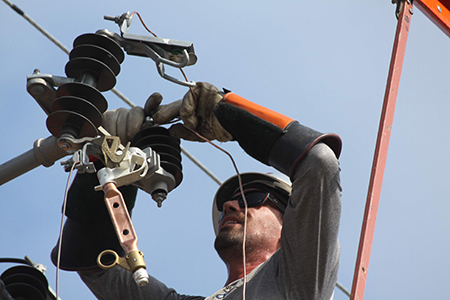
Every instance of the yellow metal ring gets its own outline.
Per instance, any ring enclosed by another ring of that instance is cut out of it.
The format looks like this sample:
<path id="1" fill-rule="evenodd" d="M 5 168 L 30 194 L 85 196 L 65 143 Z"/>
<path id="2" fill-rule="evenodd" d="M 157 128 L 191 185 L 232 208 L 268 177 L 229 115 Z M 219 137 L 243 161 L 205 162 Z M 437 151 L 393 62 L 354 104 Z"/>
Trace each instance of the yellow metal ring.
<path id="1" fill-rule="evenodd" d="M 97 264 L 103 269 L 110 269 L 117 265 L 119 262 L 119 257 L 117 253 L 115 251 L 111 250 L 104 250 L 98 255 L 97 260 Z M 113 255 L 115 259 L 114 260 L 111 264 L 107 265 L 106 265 L 101 262 L 101 258 L 105 255 L 107 255 L 109 254 Z"/>

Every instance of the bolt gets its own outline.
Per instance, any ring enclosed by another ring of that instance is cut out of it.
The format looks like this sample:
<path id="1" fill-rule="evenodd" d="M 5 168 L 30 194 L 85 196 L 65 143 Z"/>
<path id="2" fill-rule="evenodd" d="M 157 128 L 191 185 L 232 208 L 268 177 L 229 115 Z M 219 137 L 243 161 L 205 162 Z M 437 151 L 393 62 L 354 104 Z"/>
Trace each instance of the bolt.
<path id="1" fill-rule="evenodd" d="M 413 14 L 414 13 L 412 8 L 411 9 L 410 7 L 409 12 L 412 16 Z"/>
<path id="2" fill-rule="evenodd" d="M 61 141 L 59 144 L 59 147 L 65 151 L 67 151 L 71 149 L 70 144 L 66 142 Z"/>
<path id="3" fill-rule="evenodd" d="M 162 202 L 166 199 L 167 193 L 165 191 L 161 190 L 157 191 L 156 191 L 151 194 L 152 197 L 157 203 L 158 208 L 161 208 L 162 206 Z"/>
<path id="4" fill-rule="evenodd" d="M 104 15 L 104 20 L 115 21 L 116 23 L 118 18 L 119 18 L 118 16 L 114 17 L 112 16 Z"/>
<path id="5" fill-rule="evenodd" d="M 442 9 L 438 4 L 437 6 L 437 10 L 441 13 L 442 13 Z"/>

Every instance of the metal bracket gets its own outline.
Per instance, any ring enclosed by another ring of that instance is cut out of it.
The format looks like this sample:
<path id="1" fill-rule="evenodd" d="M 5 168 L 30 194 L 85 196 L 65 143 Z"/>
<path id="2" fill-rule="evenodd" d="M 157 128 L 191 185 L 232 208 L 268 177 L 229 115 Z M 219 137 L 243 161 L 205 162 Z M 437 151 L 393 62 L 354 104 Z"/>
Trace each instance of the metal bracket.
<path id="1" fill-rule="evenodd" d="M 101 159 L 105 166 L 109 168 L 113 168 L 118 167 L 125 157 L 130 146 L 129 142 L 125 148 L 120 143 L 120 137 L 107 135 L 94 138 L 89 142 L 84 144 L 83 148 L 75 152 L 70 159 L 61 162 L 66 172 L 69 172 L 75 162 L 79 162 L 75 167 L 79 173 L 95 173 L 96 169 L 93 163 L 89 160 L 89 155 Z"/>
<path id="2" fill-rule="evenodd" d="M 405 1 L 410 5 L 414 4 L 413 3 L 413 0 L 392 0 L 391 3 L 396 5 L 395 15 L 398 21 L 398 19 L 401 11 L 402 11 Z M 412 16 L 413 13 L 412 6 L 409 11 Z"/>
<path id="3" fill-rule="evenodd" d="M 93 163 L 89 159 L 89 154 L 93 152 L 98 148 L 91 143 L 86 143 L 83 148 L 75 152 L 72 157 L 65 161 L 61 161 L 61 164 L 66 172 L 70 171 L 74 163 L 79 162 L 75 167 L 78 171 L 78 173 L 95 173 L 96 169 Z"/>
<path id="4" fill-rule="evenodd" d="M 116 136 L 105 135 L 97 138 L 93 141 L 94 144 L 100 147 L 105 166 L 111 168 L 117 167 L 121 163 L 125 156 L 129 148 L 131 143 L 128 142 L 125 148 L 121 147 L 120 138 Z"/>
<path id="5" fill-rule="evenodd" d="M 27 75 L 27 90 L 29 94 L 33 97 L 47 115 L 51 114 L 51 108 L 52 104 L 57 97 L 54 87 L 58 87 L 65 83 L 73 82 L 75 80 L 73 78 L 69 78 L 47 74 L 41 74 L 39 69 L 35 69 L 32 75 Z"/>
<path id="6" fill-rule="evenodd" d="M 125 153 L 125 157 L 122 161 L 117 167 L 111 168 L 106 167 L 101 169 L 97 172 L 97 176 L 101 185 L 95 187 L 96 191 L 102 190 L 102 187 L 106 184 L 112 182 L 118 187 L 136 182 L 145 177 L 149 169 L 154 167 L 158 168 L 160 166 L 154 166 L 155 160 L 151 160 L 141 149 L 135 147 L 131 147 Z"/>
<path id="7" fill-rule="evenodd" d="M 113 21 L 117 24 L 119 25 L 120 30 L 122 34 L 125 33 L 127 33 L 132 23 L 131 15 L 129 12 L 125 12 L 127 13 L 124 13 L 120 16 L 116 16 L 114 17 L 105 15 L 104 18 L 106 20 Z"/>
<path id="8" fill-rule="evenodd" d="M 97 34 L 103 34 L 113 39 L 120 44 L 129 55 L 148 57 L 155 62 L 159 75 L 165 79 L 180 85 L 191 87 L 195 87 L 195 82 L 180 80 L 165 73 L 165 69 L 164 65 L 168 65 L 180 69 L 186 66 L 194 65 L 197 60 L 194 50 L 193 43 L 171 39 L 147 36 L 132 34 L 128 33 L 131 25 L 131 16 L 128 11 L 120 16 L 113 17 L 111 16 L 104 16 L 105 20 L 113 21 L 119 25 L 121 35 L 116 34 L 105 29 L 97 31 Z"/>

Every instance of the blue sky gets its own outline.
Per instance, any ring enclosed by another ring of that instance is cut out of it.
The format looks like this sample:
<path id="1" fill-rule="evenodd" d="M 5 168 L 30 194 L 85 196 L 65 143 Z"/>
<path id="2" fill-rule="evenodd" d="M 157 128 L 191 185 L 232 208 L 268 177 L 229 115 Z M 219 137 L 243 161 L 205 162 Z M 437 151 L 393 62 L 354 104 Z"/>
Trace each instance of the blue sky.
<path id="1" fill-rule="evenodd" d="M 248 99 L 285 114 L 319 131 L 337 133 L 343 138 L 342 167 L 343 203 L 340 236 L 342 250 L 339 281 L 350 290 L 352 281 L 378 125 L 396 26 L 395 7 L 388 1 L 155 1 L 33 1 L 15 0 L 17 5 L 69 48 L 78 35 L 105 28 L 118 32 L 118 26 L 103 20 L 103 15 L 118 15 L 128 11 L 139 11 L 149 27 L 160 36 L 193 42 L 198 58 L 197 64 L 185 69 L 190 80 L 207 82 L 230 89 Z M 365 294 L 365 299 L 441 299 L 447 296 L 450 237 L 450 208 L 448 191 L 450 104 L 448 100 L 449 39 L 416 8 L 412 21 L 398 97 Z M 183 156 L 184 181 L 168 197 L 160 210 L 145 192 L 139 192 L 133 220 L 150 273 L 181 293 L 209 295 L 221 287 L 226 279 L 226 270 L 213 248 L 214 233 L 211 222 L 211 203 L 217 184 Z M 50 136 L 45 124 L 46 115 L 26 91 L 26 77 L 38 67 L 42 73 L 63 76 L 68 57 L 2 1 L 0 5 L 1 40 L 0 55 L 0 130 L 2 139 L 0 157 L 1 164 L 30 149 L 36 139 Z M 40 167 L 0 187 L 2 208 L 0 214 L 1 257 L 29 257 L 48 266 L 47 277 L 55 290 L 55 269 L 49 259 L 49 254 L 57 239 L 61 207 L 67 176 L 58 162 L 50 168 Z M 138 105 L 143 105 L 150 94 L 157 91 L 164 95 L 164 104 L 181 98 L 187 90 L 158 77 L 153 61 L 149 59 L 127 56 L 115 87 Z M 209 145 L 183 142 L 183 146 L 224 181 L 235 172 L 228 158 Z M 60 297 L 65 300 L 94 298 L 75 273 L 61 272 Z M 232 153 L 240 171 L 271 172 L 270 168 L 252 160 L 234 142 L 221 145 Z M 105 92 L 110 109 L 127 106 L 111 92 Z M 131 32 L 147 34 L 135 18 Z M 336 289 L 335 299 L 348 299 L 343 293 Z M 0 272 L 10 266 L 1 264 Z"/>

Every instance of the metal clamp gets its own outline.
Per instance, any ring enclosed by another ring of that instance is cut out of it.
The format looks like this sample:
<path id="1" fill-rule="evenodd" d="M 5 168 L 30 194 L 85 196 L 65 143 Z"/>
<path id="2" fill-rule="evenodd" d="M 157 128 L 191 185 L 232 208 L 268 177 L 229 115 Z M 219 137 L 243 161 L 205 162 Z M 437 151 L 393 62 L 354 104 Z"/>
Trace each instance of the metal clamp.
<path id="1" fill-rule="evenodd" d="M 95 187 L 95 191 L 100 191 L 105 184 L 111 182 L 115 183 L 118 187 L 136 182 L 145 177 L 150 167 L 156 167 L 152 165 L 156 160 L 147 159 L 146 154 L 140 149 L 135 147 L 131 147 L 125 152 L 125 157 L 122 161 L 118 166 L 114 168 L 110 168 L 106 167 L 99 170 L 97 174 L 98 180 L 99 178 L 100 185 Z"/>
<path id="2" fill-rule="evenodd" d="M 72 157 L 65 161 L 61 161 L 61 164 L 66 172 L 69 172 L 75 162 L 79 162 L 75 167 L 78 171 L 78 173 L 95 173 L 96 169 L 93 163 L 89 159 L 89 155 L 93 153 L 97 148 L 91 143 L 86 143 L 83 148 L 75 152 Z"/>
<path id="3" fill-rule="evenodd" d="M 97 31 L 97 34 L 103 34 L 113 39 L 120 44 L 129 55 L 148 57 L 155 62 L 159 75 L 165 79 L 180 85 L 191 87 L 195 87 L 195 82 L 180 80 L 165 73 L 164 65 L 168 65 L 177 68 L 182 68 L 196 63 L 197 59 L 194 50 L 193 43 L 171 39 L 147 36 L 132 34 L 128 33 L 132 22 L 130 13 L 128 11 L 120 16 L 113 17 L 111 16 L 104 16 L 105 20 L 113 21 L 119 25 L 121 35 L 116 34 L 105 29 Z"/>

